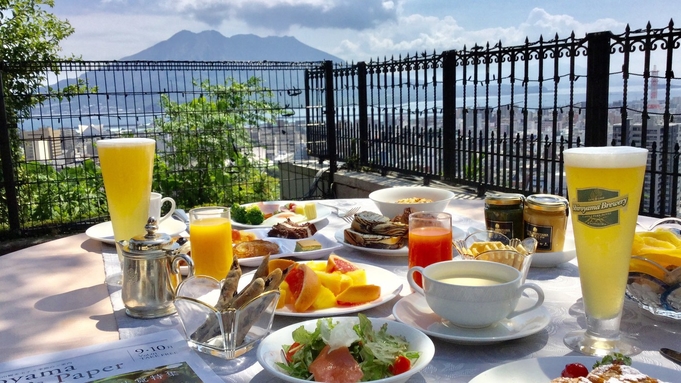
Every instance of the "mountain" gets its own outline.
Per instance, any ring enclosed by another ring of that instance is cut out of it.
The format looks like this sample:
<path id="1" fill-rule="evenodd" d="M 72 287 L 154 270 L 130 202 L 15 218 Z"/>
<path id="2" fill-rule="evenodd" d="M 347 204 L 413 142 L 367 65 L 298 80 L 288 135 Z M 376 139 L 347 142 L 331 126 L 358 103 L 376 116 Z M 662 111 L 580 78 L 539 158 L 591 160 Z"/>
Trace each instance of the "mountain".
<path id="1" fill-rule="evenodd" d="M 293 37 L 261 37 L 251 34 L 243 34 L 226 37 L 216 31 L 212 30 L 195 33 L 184 30 L 169 38 L 135 54 L 121 59 L 121 61 L 133 61 L 137 60 L 152 61 L 285 61 L 290 62 L 330 60 L 336 62 L 343 62 L 344 60 L 330 54 L 304 44 Z"/>

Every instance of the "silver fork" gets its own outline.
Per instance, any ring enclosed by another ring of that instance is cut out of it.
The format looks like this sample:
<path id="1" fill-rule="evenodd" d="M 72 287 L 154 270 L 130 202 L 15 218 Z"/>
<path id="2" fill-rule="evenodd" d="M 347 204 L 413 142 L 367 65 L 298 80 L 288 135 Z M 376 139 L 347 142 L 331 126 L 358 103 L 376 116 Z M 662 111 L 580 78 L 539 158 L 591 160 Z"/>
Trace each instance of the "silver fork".
<path id="1" fill-rule="evenodd" d="M 341 217 L 339 213 L 339 215 L 342 219 L 348 223 L 350 223 L 354 220 L 354 216 L 358 211 L 359 213 L 360 208 L 361 207 L 357 206 L 353 208 L 344 213 Z"/>

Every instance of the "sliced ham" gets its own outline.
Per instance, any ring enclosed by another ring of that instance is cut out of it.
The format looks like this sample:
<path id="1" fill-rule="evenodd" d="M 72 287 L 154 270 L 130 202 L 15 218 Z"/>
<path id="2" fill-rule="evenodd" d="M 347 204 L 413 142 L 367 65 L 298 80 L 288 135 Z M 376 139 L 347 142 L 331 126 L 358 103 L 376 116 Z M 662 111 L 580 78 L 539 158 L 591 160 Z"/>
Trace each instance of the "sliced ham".
<path id="1" fill-rule="evenodd" d="M 347 347 L 341 347 L 329 352 L 328 344 L 320 353 L 318 357 L 310 364 L 309 371 L 313 374 L 314 380 L 318 382 L 335 383 L 344 383 L 359 382 L 363 376 L 360 366 L 355 360 Z"/>

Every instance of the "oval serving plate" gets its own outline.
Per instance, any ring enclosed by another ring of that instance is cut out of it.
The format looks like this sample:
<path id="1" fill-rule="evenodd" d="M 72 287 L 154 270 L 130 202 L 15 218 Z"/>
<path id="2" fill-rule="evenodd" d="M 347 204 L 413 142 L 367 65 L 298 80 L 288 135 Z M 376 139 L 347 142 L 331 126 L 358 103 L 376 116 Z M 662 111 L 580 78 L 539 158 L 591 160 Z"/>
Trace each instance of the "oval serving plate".
<path id="1" fill-rule="evenodd" d="M 373 248 L 357 246 L 347 243 L 344 238 L 344 232 L 345 228 L 337 230 L 334 236 L 337 242 L 343 246 L 360 251 L 383 256 L 400 257 L 408 256 L 408 248 L 406 245 L 399 249 L 387 249 Z"/>
<path id="2" fill-rule="evenodd" d="M 314 203 L 316 204 L 317 217 L 315 219 L 303 221 L 298 223 L 309 223 L 313 224 L 321 221 L 326 218 L 332 213 L 331 209 L 318 203 Z M 237 222 L 232 219 L 231 222 L 233 227 L 239 229 L 254 229 L 269 228 L 273 225 L 253 225 L 245 224 Z M 269 201 L 267 202 L 261 202 L 267 205 L 272 205 L 281 206 L 291 202 L 296 203 L 305 202 L 303 201 Z M 259 204 L 260 202 L 255 203 L 251 203 L 240 205 L 246 207 Z"/>
<path id="3" fill-rule="evenodd" d="M 403 287 L 404 279 L 385 269 L 372 265 L 354 262 L 358 267 L 366 271 L 367 284 L 373 284 L 381 287 L 381 294 L 379 298 L 373 301 L 367 303 L 349 306 L 302 312 L 294 312 L 289 307 L 285 307 L 275 310 L 277 315 L 296 317 L 312 317 L 335 316 L 354 313 L 366 310 L 381 305 L 390 301 L 400 293 Z M 243 288 L 252 278 L 253 271 L 243 275 L 240 279 L 239 284 L 239 289 Z"/>
<path id="4" fill-rule="evenodd" d="M 296 239 L 287 239 L 267 236 L 269 229 L 258 229 L 254 230 L 246 230 L 256 234 L 256 238 L 270 241 L 276 243 L 280 246 L 281 252 L 277 254 L 270 255 L 270 259 L 283 258 L 287 257 L 305 260 L 310 260 L 319 259 L 327 256 L 336 250 L 342 247 L 340 244 L 330 239 L 319 232 L 308 238 L 317 240 L 322 245 L 322 249 L 302 252 L 295 252 Z M 262 262 L 264 256 L 257 256 L 259 257 L 239 258 L 239 265 L 249 267 L 258 267 Z"/>

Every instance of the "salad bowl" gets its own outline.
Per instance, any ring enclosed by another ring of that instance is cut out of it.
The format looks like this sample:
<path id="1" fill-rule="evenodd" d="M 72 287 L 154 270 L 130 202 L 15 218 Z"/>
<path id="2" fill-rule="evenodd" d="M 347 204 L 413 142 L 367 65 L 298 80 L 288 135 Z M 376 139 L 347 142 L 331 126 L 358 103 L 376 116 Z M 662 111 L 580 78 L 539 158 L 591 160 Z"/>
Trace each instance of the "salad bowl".
<path id="1" fill-rule="evenodd" d="M 369 318 L 375 331 L 378 331 L 383 324 L 387 324 L 388 328 L 387 333 L 396 336 L 403 336 L 409 344 L 409 350 L 419 351 L 419 357 L 409 370 L 401 374 L 377 380 L 370 381 L 376 383 L 395 383 L 406 382 L 410 377 L 419 372 L 427 366 L 433 358 L 435 350 L 432 340 L 422 332 L 408 325 L 398 322 L 381 318 Z M 285 362 L 281 347 L 293 344 L 292 332 L 301 326 L 310 332 L 316 328 L 318 319 L 314 319 L 290 325 L 268 335 L 259 345 L 256 353 L 257 359 L 266 371 L 275 377 L 282 380 L 295 383 L 304 383 L 309 381 L 296 378 L 289 375 L 275 364 Z M 333 322 L 353 325 L 359 323 L 359 317 L 332 317 Z"/>

